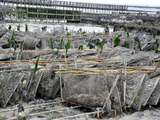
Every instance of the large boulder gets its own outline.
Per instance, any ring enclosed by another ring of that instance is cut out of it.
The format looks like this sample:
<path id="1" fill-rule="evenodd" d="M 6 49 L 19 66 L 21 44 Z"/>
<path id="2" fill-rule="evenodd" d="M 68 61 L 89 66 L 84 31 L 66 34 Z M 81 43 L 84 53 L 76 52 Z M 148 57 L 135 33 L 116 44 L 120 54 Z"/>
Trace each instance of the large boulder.
<path id="1" fill-rule="evenodd" d="M 119 93 L 119 91 L 120 87 L 119 88 L 114 88 L 114 89 L 111 95 L 109 92 L 112 88 L 113 83 L 116 82 L 116 87 L 118 85 L 120 86 L 121 82 L 119 79 L 116 81 L 116 76 L 115 74 L 111 75 L 79 75 L 67 74 L 63 76 L 64 80 L 64 83 L 63 96 L 66 102 L 72 103 L 80 105 L 84 107 L 92 108 L 103 107 L 106 100 L 107 99 L 108 102 L 106 106 L 106 110 L 111 110 L 111 108 L 113 108 L 119 110 L 120 105 L 119 100 L 121 97 Z M 109 99 L 106 98 L 110 95 L 110 96 Z M 119 94 L 119 96 L 113 96 L 116 95 Z M 115 98 L 112 98 L 113 97 Z"/>
<path id="2" fill-rule="evenodd" d="M 26 35 L 22 38 L 23 42 L 23 48 L 26 49 L 32 50 L 37 48 L 41 48 L 42 42 L 41 40 L 29 35 Z"/>
<path id="3" fill-rule="evenodd" d="M 55 73 L 53 70 L 47 69 L 49 70 L 43 69 L 45 70 L 41 70 L 43 71 L 43 75 L 39 84 L 36 95 L 38 95 L 36 96 L 42 98 L 47 99 L 52 99 L 56 98 L 60 90 L 60 79 L 58 75 L 56 74 Z"/>
<path id="4" fill-rule="evenodd" d="M 30 49 L 32 50 L 37 48 L 41 48 L 42 44 L 42 41 L 34 36 L 34 34 L 27 32 L 29 33 L 23 32 L 16 32 L 8 31 L 10 32 L 6 32 L 0 39 L 0 46 L 5 49 L 10 47 L 9 44 L 9 39 L 10 41 L 13 36 L 14 38 L 14 39 L 17 45 L 17 47 L 19 46 L 20 48 L 20 45 L 23 45 L 23 49 Z"/>

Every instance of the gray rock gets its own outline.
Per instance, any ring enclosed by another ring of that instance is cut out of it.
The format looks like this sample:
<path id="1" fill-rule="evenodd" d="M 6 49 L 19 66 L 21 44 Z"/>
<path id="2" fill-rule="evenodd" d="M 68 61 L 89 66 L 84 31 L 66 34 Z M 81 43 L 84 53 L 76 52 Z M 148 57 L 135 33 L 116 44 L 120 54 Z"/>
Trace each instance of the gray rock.
<path id="1" fill-rule="evenodd" d="M 0 38 L 4 35 L 5 35 L 8 30 L 3 26 L 0 26 Z"/>
<path id="2" fill-rule="evenodd" d="M 44 72 L 38 87 L 37 91 L 36 95 L 37 93 L 37 97 L 38 96 L 45 99 L 52 99 L 57 98 L 55 97 L 59 94 L 57 94 L 60 90 L 60 83 L 59 76 L 58 76 L 53 72 L 55 71 L 49 70 L 43 70 L 43 72 Z"/>

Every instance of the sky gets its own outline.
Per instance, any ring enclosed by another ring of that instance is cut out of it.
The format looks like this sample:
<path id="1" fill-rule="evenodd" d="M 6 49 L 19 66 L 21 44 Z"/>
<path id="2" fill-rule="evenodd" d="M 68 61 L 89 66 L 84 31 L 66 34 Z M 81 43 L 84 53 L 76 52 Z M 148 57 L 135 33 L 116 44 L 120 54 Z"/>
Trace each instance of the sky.
<path id="1" fill-rule="evenodd" d="M 118 4 L 123 5 L 133 5 L 144 6 L 142 5 L 147 6 L 155 6 L 160 7 L 160 0 L 68 0 L 66 1 L 80 2 L 95 3 L 110 4 L 115 4 L 120 5 Z M 63 0 L 65 1 L 67 0 Z"/>

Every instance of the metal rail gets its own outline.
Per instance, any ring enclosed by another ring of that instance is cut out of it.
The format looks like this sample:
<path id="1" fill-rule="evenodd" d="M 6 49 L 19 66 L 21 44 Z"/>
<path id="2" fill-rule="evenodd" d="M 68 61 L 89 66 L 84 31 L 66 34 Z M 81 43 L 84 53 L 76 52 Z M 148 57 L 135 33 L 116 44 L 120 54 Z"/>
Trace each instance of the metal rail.
<path id="1" fill-rule="evenodd" d="M 15 12 L 9 14 L 11 21 L 15 20 L 13 21 L 26 20 L 33 19 L 38 20 L 36 19 L 45 20 L 51 19 L 58 20 L 63 20 L 69 22 L 81 22 L 86 21 L 90 22 L 90 21 L 94 22 L 95 21 L 99 22 L 104 19 L 107 20 L 111 20 L 115 18 L 120 19 L 122 19 L 119 17 L 123 15 L 127 17 L 135 17 L 132 19 L 146 19 L 154 17 L 154 20 L 159 19 L 157 16 L 160 11 L 160 7 L 140 6 L 131 6 L 121 5 L 101 4 L 89 3 L 75 2 L 63 1 L 55 0 L 57 1 L 49 0 L 0 0 L 0 5 L 2 6 L 2 10 L 0 10 L 0 19 L 4 19 L 5 14 L 9 13 L 5 12 L 6 8 L 4 7 L 8 6 L 9 8 L 13 8 L 16 10 L 14 11 L 8 11 L 11 12 Z M 12 17 L 13 15 L 14 13 L 16 18 L 16 20 Z M 139 15 L 142 18 L 138 18 Z"/>
<path id="2" fill-rule="evenodd" d="M 61 1 L 44 0 L 0 0 L 0 2 L 5 4 L 6 3 L 18 4 L 33 5 L 51 6 L 58 6 L 65 7 L 80 8 L 92 9 L 101 10 L 126 10 L 129 8 L 125 5 L 117 5 L 105 4 L 101 4 L 87 3 L 77 2 Z"/>

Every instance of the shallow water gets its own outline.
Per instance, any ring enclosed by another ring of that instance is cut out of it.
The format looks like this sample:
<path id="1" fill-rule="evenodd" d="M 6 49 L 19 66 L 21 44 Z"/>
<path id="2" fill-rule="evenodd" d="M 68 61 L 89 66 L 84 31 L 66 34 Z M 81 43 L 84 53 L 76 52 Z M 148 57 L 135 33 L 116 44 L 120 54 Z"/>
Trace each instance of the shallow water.
<path id="1" fill-rule="evenodd" d="M 38 32 L 38 31 L 40 32 L 42 27 L 47 26 L 47 32 L 51 32 L 59 30 L 60 31 L 66 30 L 66 28 L 67 28 L 69 32 L 75 32 L 79 30 L 81 28 L 83 32 L 93 32 L 100 33 L 104 32 L 104 29 L 106 28 L 99 26 L 97 26 L 89 24 L 63 24 L 65 23 L 57 24 L 53 24 L 37 23 L 4 23 L 2 24 L 8 28 L 9 24 L 10 25 L 12 26 L 12 30 L 13 28 L 16 32 L 17 28 L 17 26 L 20 25 L 20 31 L 25 31 L 25 24 L 29 25 L 28 26 L 29 31 L 32 32 Z"/>

